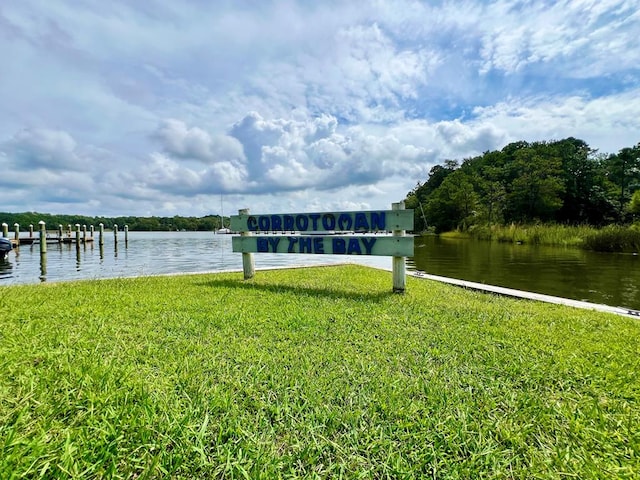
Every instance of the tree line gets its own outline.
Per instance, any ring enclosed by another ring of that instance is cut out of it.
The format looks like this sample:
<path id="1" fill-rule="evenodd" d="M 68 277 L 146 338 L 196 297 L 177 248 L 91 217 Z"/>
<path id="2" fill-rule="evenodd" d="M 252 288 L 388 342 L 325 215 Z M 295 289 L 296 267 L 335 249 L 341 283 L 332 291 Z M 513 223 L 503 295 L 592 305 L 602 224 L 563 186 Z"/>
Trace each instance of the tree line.
<path id="1" fill-rule="evenodd" d="M 114 224 L 121 228 L 128 225 L 130 231 L 174 231 L 178 230 L 197 231 L 213 231 L 221 228 L 221 220 L 219 215 L 209 215 L 202 217 L 185 217 L 181 216 L 165 217 L 146 217 L 126 216 L 114 217 L 71 215 L 46 214 L 34 212 L 12 213 L 0 212 L 0 223 L 7 223 L 12 230 L 14 223 L 19 223 L 21 231 L 27 230 L 29 225 L 33 225 L 37 231 L 39 221 L 45 221 L 48 230 L 56 229 L 58 225 L 70 225 L 74 226 L 77 224 L 97 227 L 101 222 L 106 229 L 113 229 Z M 224 217 L 224 223 L 228 228 L 229 222 L 229 217 Z"/>
<path id="2" fill-rule="evenodd" d="M 616 154 L 600 154 L 582 140 L 571 137 L 559 141 L 519 142 L 510 143 L 501 150 L 490 151 L 462 161 L 448 160 L 431 168 L 427 180 L 408 193 L 405 201 L 406 207 L 414 209 L 416 232 L 431 228 L 438 232 L 469 228 L 473 225 L 550 222 L 574 225 L 583 224 L 598 226 L 629 223 L 640 214 L 640 144 L 622 149 Z"/>

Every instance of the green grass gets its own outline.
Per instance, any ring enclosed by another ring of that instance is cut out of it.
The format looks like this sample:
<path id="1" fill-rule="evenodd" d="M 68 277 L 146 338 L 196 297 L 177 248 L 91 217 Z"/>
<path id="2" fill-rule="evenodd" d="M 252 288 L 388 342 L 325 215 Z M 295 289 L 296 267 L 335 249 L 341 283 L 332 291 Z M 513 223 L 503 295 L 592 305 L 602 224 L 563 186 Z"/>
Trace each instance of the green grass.
<path id="1" fill-rule="evenodd" d="M 640 474 L 640 343 L 640 322 L 625 317 L 482 294 L 425 280 L 408 278 L 406 295 L 391 295 L 391 273 L 356 266 L 346 266 L 260 272 L 253 281 L 243 282 L 240 273 L 91 281 L 0 288 L 0 478 L 582 478 L 638 478 Z"/>

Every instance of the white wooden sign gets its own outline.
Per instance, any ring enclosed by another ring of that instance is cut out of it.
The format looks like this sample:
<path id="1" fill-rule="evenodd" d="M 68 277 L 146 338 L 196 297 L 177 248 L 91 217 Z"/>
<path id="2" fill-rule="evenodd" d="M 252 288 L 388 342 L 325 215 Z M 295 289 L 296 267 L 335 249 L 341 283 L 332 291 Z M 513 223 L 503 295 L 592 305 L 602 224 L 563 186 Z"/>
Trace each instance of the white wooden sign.
<path id="1" fill-rule="evenodd" d="M 413 237 L 405 235 L 405 230 L 413 229 L 413 210 L 404 210 L 404 201 L 392 205 L 392 210 L 349 212 L 336 212 L 250 215 L 248 210 L 240 210 L 239 215 L 231 217 L 230 227 L 233 232 L 241 232 L 241 236 L 232 238 L 232 248 L 234 252 L 242 252 L 245 279 L 251 278 L 254 274 L 253 253 L 324 254 L 341 255 L 377 255 L 393 257 L 394 292 L 403 292 L 405 288 L 405 266 L 404 257 L 413 256 L 414 246 Z M 362 235 L 374 231 L 376 235 Z"/>

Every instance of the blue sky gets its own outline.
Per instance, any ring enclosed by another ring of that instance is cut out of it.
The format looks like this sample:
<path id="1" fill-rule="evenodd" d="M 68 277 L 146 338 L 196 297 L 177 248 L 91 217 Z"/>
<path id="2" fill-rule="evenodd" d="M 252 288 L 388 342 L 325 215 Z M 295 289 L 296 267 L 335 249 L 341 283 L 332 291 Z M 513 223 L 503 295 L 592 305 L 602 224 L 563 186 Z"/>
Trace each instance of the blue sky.
<path id="1" fill-rule="evenodd" d="M 477 155 L 516 140 L 534 141 L 578 137 L 605 154 L 640 142 L 640 0 L 514 1 L 257 1 L 13 0 L 0 3 L 0 192 L 0 211 L 154 216 L 201 216 L 245 208 L 261 213 L 389 208 L 426 176 L 435 163 Z"/>

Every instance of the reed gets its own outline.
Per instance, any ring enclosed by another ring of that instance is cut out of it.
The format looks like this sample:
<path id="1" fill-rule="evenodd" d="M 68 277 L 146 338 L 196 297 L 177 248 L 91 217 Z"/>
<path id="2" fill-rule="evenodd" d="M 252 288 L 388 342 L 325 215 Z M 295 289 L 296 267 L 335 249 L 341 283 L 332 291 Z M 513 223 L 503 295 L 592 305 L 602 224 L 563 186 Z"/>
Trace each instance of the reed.
<path id="1" fill-rule="evenodd" d="M 589 226 L 541 225 L 526 225 L 512 224 L 505 226 L 494 225 L 490 226 L 475 225 L 463 232 L 457 231 L 444 233 L 440 235 L 447 238 L 470 238 L 508 243 L 542 245 L 552 245 L 570 247 L 576 247 L 605 252 L 638 252 L 640 244 L 640 229 L 636 226 L 611 226 L 600 229 Z"/>
<path id="2" fill-rule="evenodd" d="M 608 226 L 596 232 L 591 233 L 585 237 L 584 247 L 591 250 L 606 252 L 615 252 L 636 253 L 640 252 L 640 228 L 634 227 L 630 228 L 618 226 Z"/>

